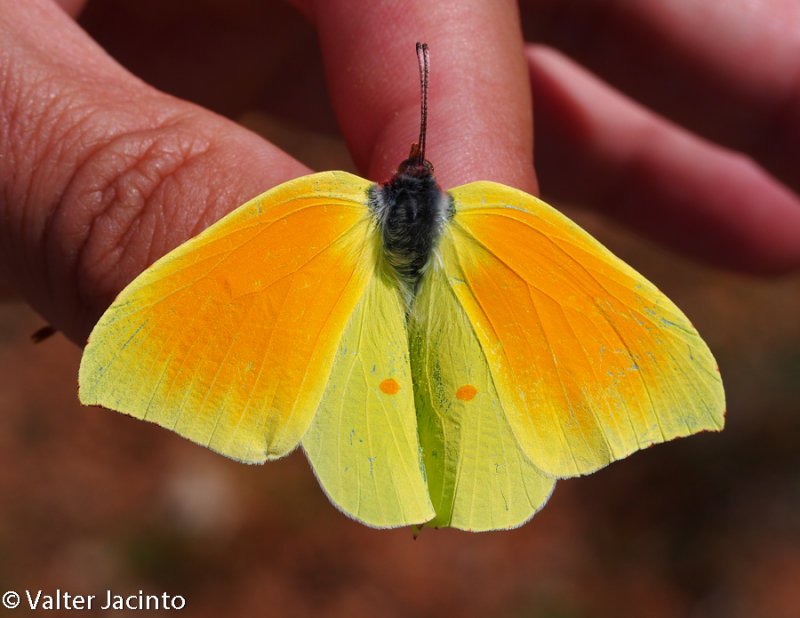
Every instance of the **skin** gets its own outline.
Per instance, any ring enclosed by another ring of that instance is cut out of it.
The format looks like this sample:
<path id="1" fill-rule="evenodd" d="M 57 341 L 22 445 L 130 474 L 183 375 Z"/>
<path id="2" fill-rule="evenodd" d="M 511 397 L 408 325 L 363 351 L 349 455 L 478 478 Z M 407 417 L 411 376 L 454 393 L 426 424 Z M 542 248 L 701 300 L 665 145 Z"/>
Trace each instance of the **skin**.
<path id="1" fill-rule="evenodd" d="M 358 168 L 370 179 L 385 180 L 408 153 L 410 128 L 418 125 L 419 96 L 413 47 L 417 39 L 429 42 L 433 68 L 427 158 L 434 162 L 438 182 L 446 188 L 481 179 L 498 181 L 536 194 L 539 190 L 533 164 L 533 109 L 536 113 L 537 168 L 545 199 L 575 201 L 603 211 L 684 252 L 727 267 L 754 272 L 787 272 L 800 267 L 800 176 L 795 172 L 800 146 L 800 108 L 795 104 L 800 86 L 800 13 L 795 0 L 750 0 L 546 1 L 466 0 L 439 2 L 362 3 L 355 12 L 351 1 L 292 2 L 315 27 L 321 53 L 297 54 L 298 67 L 273 90 L 285 113 L 315 129 L 325 121 L 291 80 L 323 63 L 332 108 Z M 64 334 L 80 343 L 117 293 L 147 265 L 243 202 L 270 187 L 311 171 L 280 149 L 238 125 L 199 106 L 159 92 L 122 68 L 74 22 L 83 1 L 28 0 L 0 5 L 0 295 L 23 298 Z M 265 85 L 287 42 L 268 35 L 256 40 L 264 73 L 247 75 L 251 82 Z M 236 60 L 236 46 L 209 35 L 201 41 L 207 57 Z M 259 23 L 252 15 L 271 11 L 269 2 L 242 2 L 241 21 Z M 210 93 L 232 78 L 224 61 L 208 80 Z M 171 40 L 172 47 L 192 44 L 190 25 Z M 118 35 L 140 47 L 135 28 Z M 538 44 L 525 46 L 522 30 Z M 288 10 L 275 1 L 276 15 Z M 600 78 L 639 101 L 623 96 Z"/>
<path id="2" fill-rule="evenodd" d="M 800 265 L 800 175 L 796 164 L 800 155 L 800 5 L 794 0 L 648 0 L 640 3 L 623 0 L 540 0 L 523 3 L 528 38 L 540 43 L 527 49 L 536 110 L 537 168 L 545 199 L 573 201 L 603 210 L 650 237 L 697 258 L 724 267 L 761 274 L 793 271 Z M 597 81 L 599 77 L 628 96 Z M 575 59 L 570 63 L 553 48 Z"/>

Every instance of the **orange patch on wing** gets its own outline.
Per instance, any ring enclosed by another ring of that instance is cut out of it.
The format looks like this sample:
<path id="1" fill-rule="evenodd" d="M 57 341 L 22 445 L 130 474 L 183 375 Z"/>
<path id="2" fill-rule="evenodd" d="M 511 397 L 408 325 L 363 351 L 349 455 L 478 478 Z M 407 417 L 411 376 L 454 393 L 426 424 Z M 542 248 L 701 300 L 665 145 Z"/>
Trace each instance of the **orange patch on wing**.
<path id="1" fill-rule="evenodd" d="M 382 381 L 379 386 L 380 390 L 386 394 L 390 395 L 394 395 L 399 391 L 400 387 L 399 383 L 395 380 L 390 378 Z"/>
<path id="2" fill-rule="evenodd" d="M 473 386 L 468 384 L 469 385 L 464 385 L 458 388 L 456 392 L 456 398 L 463 401 L 470 401 L 475 397 L 477 393 L 477 389 Z"/>

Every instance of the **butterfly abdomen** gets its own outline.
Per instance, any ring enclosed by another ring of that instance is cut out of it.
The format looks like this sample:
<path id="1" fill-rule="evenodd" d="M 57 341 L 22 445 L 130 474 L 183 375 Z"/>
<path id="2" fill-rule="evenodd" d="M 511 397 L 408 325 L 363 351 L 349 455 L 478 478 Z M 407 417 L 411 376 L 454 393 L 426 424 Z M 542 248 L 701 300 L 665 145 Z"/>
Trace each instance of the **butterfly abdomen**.
<path id="1" fill-rule="evenodd" d="M 382 234 L 384 257 L 394 273 L 412 296 L 422 274 L 430 261 L 433 250 L 447 222 L 452 216 L 452 205 L 449 196 L 440 189 L 433 176 L 430 164 L 416 165 L 407 160 L 389 182 L 374 186 L 370 198 L 370 207 L 375 215 Z"/>

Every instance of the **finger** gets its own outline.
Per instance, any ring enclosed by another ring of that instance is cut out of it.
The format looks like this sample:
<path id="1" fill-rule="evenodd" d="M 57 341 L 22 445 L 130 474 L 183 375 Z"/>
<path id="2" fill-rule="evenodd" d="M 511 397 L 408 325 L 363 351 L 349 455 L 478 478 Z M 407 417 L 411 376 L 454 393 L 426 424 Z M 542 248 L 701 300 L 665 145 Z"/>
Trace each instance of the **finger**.
<path id="1" fill-rule="evenodd" d="M 619 94 L 555 51 L 536 45 L 528 48 L 531 80 L 536 103 L 537 165 L 545 197 L 558 201 L 581 202 L 604 212 L 677 249 L 716 264 L 754 272 L 782 272 L 800 267 L 800 199 L 745 157 L 711 144 L 669 123 Z"/>
<path id="2" fill-rule="evenodd" d="M 303 166 L 248 131 L 206 111 L 153 90 L 119 67 L 51 0 L 28 0 L 5 6 L 0 21 L 0 131 L 0 178 L 4 199 L 0 205 L 1 279 L 9 283 L 51 323 L 77 341 L 82 341 L 94 319 L 124 285 L 150 263 L 239 204 L 271 186 L 307 172 Z"/>
<path id="3" fill-rule="evenodd" d="M 792 189 L 800 191 L 800 178 L 796 163 L 800 156 L 800 5 L 794 0 L 708 2 L 704 0 L 650 0 L 642 3 L 625 0 L 528 0 L 524 3 L 530 40 L 558 48 L 630 96 L 697 133 L 732 149 L 747 153 Z"/>
<path id="4" fill-rule="evenodd" d="M 478 179 L 498 181 L 534 192 L 536 188 L 532 165 L 532 126 L 529 88 L 516 4 L 509 0 L 450 0 L 434 3 L 417 0 L 357 4 L 343 0 L 313 3 L 312 12 L 319 33 L 333 105 L 357 165 L 372 179 L 385 180 L 408 155 L 410 144 L 418 139 L 420 95 L 415 43 L 419 41 L 429 43 L 431 63 L 427 158 L 433 163 L 439 183 L 445 188 Z"/>
<path id="5" fill-rule="evenodd" d="M 55 0 L 58 5 L 69 15 L 74 18 L 82 11 L 87 1 L 88 0 Z"/>

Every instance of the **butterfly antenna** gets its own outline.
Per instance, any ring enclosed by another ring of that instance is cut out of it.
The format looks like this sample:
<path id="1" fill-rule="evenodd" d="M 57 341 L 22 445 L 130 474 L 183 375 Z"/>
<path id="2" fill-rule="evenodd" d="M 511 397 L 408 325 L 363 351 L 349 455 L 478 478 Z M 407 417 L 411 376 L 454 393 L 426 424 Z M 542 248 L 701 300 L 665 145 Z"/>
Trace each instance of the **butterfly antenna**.
<path id="1" fill-rule="evenodd" d="M 417 165 L 423 165 L 425 160 L 425 153 L 427 126 L 427 107 L 429 72 L 429 53 L 427 43 L 421 43 L 417 42 L 416 48 L 418 59 L 420 75 L 421 95 L 421 113 L 420 132 L 417 153 Z"/>

